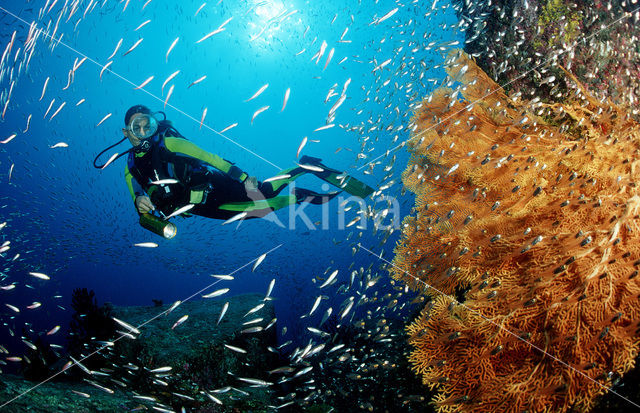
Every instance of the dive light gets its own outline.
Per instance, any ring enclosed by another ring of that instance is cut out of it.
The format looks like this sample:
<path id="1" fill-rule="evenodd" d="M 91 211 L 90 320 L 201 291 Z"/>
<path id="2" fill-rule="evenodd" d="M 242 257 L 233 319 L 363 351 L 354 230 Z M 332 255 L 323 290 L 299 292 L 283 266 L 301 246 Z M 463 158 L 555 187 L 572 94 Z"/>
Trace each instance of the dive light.
<path id="1" fill-rule="evenodd" d="M 154 215 L 148 213 L 144 213 L 140 215 L 139 223 L 142 227 L 150 231 L 167 239 L 171 239 L 176 235 L 177 231 L 176 226 L 172 223 L 162 219 Z"/>

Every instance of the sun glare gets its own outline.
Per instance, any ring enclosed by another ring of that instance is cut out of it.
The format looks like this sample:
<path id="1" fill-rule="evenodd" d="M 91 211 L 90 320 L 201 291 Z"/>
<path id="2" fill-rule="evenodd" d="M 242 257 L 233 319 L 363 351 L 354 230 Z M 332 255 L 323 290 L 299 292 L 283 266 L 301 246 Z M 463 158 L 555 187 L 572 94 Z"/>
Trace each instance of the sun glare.
<path id="1" fill-rule="evenodd" d="M 266 23 L 270 20 L 276 17 L 285 11 L 284 5 L 280 2 L 260 1 L 256 7 L 255 10 L 256 15 L 263 19 L 263 23 Z"/>
<path id="2" fill-rule="evenodd" d="M 292 25 L 296 25 L 297 16 L 292 17 L 299 12 L 290 6 L 288 9 L 282 1 L 265 1 L 257 1 L 251 9 L 249 13 L 252 17 L 248 24 L 251 33 L 250 42 L 255 42 L 262 45 L 268 44 L 277 36 L 281 29 L 281 24 L 287 24 L 287 30 L 292 30 Z"/>

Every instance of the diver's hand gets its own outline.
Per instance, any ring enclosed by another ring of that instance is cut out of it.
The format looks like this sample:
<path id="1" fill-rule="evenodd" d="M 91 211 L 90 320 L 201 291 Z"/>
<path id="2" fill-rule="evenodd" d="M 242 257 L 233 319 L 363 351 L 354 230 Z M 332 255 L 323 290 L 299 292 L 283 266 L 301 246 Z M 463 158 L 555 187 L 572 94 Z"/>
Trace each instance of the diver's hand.
<path id="1" fill-rule="evenodd" d="M 155 208 L 151 201 L 149 197 L 141 195 L 142 196 L 137 196 L 135 199 L 135 205 L 139 213 L 147 213 L 151 211 L 155 210 Z"/>
<path id="2" fill-rule="evenodd" d="M 258 183 L 257 178 L 253 176 L 249 176 L 244 182 L 245 190 L 248 192 L 254 192 L 258 190 Z"/>

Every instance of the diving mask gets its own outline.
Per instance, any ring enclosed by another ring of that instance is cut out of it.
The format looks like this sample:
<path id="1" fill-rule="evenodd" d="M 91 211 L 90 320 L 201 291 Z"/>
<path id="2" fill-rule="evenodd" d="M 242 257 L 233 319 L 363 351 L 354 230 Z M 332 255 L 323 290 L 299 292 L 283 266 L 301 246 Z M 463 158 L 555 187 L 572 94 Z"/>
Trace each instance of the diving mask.
<path id="1" fill-rule="evenodd" d="M 141 113 L 131 119 L 127 129 L 133 136 L 140 140 L 140 143 L 133 148 L 137 152 L 147 152 L 151 147 L 151 139 L 156 133 L 158 129 L 158 122 L 152 114 L 147 114 Z"/>
<path id="2" fill-rule="evenodd" d="M 151 114 L 139 114 L 132 118 L 127 128 L 130 133 L 137 138 L 141 140 L 145 140 L 151 138 L 157 132 L 158 126 L 158 122 L 155 117 Z"/>

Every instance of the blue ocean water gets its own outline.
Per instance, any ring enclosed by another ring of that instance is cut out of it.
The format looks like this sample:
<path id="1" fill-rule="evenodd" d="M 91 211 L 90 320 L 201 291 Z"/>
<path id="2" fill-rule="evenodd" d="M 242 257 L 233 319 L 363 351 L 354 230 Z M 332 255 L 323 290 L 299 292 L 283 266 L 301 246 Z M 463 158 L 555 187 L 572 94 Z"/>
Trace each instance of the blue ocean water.
<path id="1" fill-rule="evenodd" d="M 310 140 L 301 153 L 322 158 L 328 166 L 344 170 L 375 188 L 395 180 L 383 193 L 397 204 L 398 220 L 408 213 L 414 200 L 401 192 L 400 175 L 409 156 L 400 144 L 408 139 L 412 105 L 426 97 L 435 84 L 426 79 L 446 77 L 441 66 L 448 50 L 426 45 L 465 39 L 452 8 L 441 2 L 346 1 L 342 2 L 284 1 L 208 1 L 195 16 L 202 2 L 85 0 L 70 4 L 60 1 L 0 2 L 0 42 L 4 49 L 15 31 L 15 43 L 2 66 L 2 105 L 12 90 L 1 127 L 0 140 L 18 134 L 0 148 L 0 221 L 8 223 L 0 232 L 1 242 L 10 241 L 10 249 L 2 254 L 2 285 L 15 283 L 17 288 L 1 292 L 3 301 L 23 310 L 18 314 L 4 306 L 0 311 L 5 328 L 0 329 L 1 342 L 13 355 L 22 352 L 20 334 L 25 325 L 37 332 L 69 324 L 71 291 L 81 286 L 95 291 L 98 301 L 121 305 L 151 305 L 154 298 L 167 303 L 182 300 L 214 281 L 210 274 L 229 274 L 276 247 L 253 273 L 250 265 L 235 273 L 235 281 L 224 283 L 232 295 L 250 292 L 265 293 L 272 278 L 278 329 L 288 325 L 288 338 L 303 341 L 304 325 L 299 317 L 309 310 L 318 292 L 314 278 L 339 269 L 339 283 L 326 293 L 330 297 L 323 305 L 338 307 L 345 297 L 334 293 L 337 286 L 348 281 L 351 270 L 370 267 L 384 279 L 379 285 L 381 295 L 390 290 L 383 260 L 356 248 L 359 243 L 390 260 L 400 228 L 384 239 L 385 231 L 375 231 L 371 218 L 346 228 L 340 228 L 357 216 L 355 208 L 341 215 L 340 199 L 323 206 L 307 205 L 303 211 L 310 219 L 290 219 L 291 209 L 279 210 L 266 219 L 229 224 L 201 217 L 174 218 L 179 234 L 167 241 L 141 228 L 123 177 L 125 161 L 122 157 L 103 170 L 93 169 L 93 158 L 103 149 L 121 139 L 125 109 L 139 103 L 164 112 L 178 130 L 193 143 L 232 162 L 251 175 L 263 180 L 296 163 L 296 151 L 305 135 Z M 32 21 L 52 37 L 40 33 L 27 68 L 23 52 Z M 349 79 L 345 102 L 337 109 L 333 128 L 317 132 Z M 295 182 L 300 186 L 319 191 L 334 190 L 311 175 Z M 372 212 L 384 209 L 386 204 L 369 198 L 367 205 Z M 196 43 L 228 19 L 224 31 Z M 265 83 L 269 86 L 258 98 L 245 102 Z M 43 272 L 52 279 L 45 281 L 30 276 L 29 272 Z M 126 141 L 102 157 L 130 148 Z M 313 58 L 325 40 L 328 46 L 318 61 Z M 158 248 L 134 247 L 141 242 L 157 242 Z M 34 300 L 43 303 L 38 310 L 24 310 Z M 50 337 L 53 343 L 64 345 L 64 334 Z M 69 71 L 84 58 L 68 86 Z M 250 122 L 255 111 L 267 105 L 271 107 Z M 291 89 L 287 107 L 281 112 L 286 89 Z M 178 74 L 162 89 L 162 82 L 177 70 Z M 376 21 L 396 8 L 397 12 L 381 23 Z M 152 75 L 153 79 L 141 90 L 134 89 Z M 217 132 L 234 123 L 239 124 L 221 135 Z M 166 53 L 174 39 L 179 38 L 168 58 Z M 142 42 L 129 54 L 124 53 L 141 38 Z M 201 114 L 207 108 L 204 126 L 200 127 Z M 122 43 L 112 59 L 108 59 L 121 39 Z M 190 83 L 206 75 L 206 79 L 190 87 Z M 50 148 L 61 141 L 69 147 Z M 164 106 L 170 87 L 174 91 Z M 335 51 L 327 64 L 328 51 Z M 100 78 L 101 69 L 112 60 Z M 50 119 L 64 101 L 64 107 Z"/>

